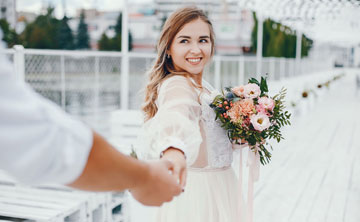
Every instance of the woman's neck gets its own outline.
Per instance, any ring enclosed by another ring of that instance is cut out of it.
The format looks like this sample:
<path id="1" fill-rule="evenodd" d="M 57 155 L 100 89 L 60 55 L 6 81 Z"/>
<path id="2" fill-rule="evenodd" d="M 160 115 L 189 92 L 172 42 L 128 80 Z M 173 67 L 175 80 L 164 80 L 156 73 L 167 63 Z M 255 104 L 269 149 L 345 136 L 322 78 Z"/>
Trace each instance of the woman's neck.
<path id="1" fill-rule="evenodd" d="M 202 73 L 196 75 L 192 75 L 192 77 L 196 84 L 199 84 L 197 85 L 202 86 Z"/>

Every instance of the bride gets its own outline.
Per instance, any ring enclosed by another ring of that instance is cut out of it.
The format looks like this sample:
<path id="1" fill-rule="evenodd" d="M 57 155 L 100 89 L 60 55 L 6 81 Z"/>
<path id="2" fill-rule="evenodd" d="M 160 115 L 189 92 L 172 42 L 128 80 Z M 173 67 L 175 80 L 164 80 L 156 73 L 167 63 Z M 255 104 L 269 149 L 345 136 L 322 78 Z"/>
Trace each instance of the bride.
<path id="1" fill-rule="evenodd" d="M 204 67 L 211 59 L 214 53 L 214 33 L 212 25 L 204 12 L 194 7 L 186 7 L 176 11 L 166 20 L 157 45 L 158 55 L 154 65 L 149 73 L 149 81 L 146 88 L 145 102 L 143 106 L 145 117 L 141 141 L 143 147 L 147 148 L 147 158 L 154 159 L 162 158 L 172 161 L 175 165 L 172 172 L 179 180 L 184 189 L 182 194 L 171 202 L 163 205 L 158 211 L 156 222 L 234 222 L 239 220 L 237 197 L 237 179 L 231 166 L 233 153 L 231 144 L 226 133 L 215 119 L 215 114 L 209 105 L 212 101 L 216 91 L 206 82 L 202 79 Z"/>

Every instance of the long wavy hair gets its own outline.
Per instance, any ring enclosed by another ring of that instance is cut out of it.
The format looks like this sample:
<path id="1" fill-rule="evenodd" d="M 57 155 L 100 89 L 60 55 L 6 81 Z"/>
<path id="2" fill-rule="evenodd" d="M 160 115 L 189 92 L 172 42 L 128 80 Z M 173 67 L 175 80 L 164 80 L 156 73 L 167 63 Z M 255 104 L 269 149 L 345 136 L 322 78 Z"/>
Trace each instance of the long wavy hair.
<path id="1" fill-rule="evenodd" d="M 164 25 L 157 44 L 157 57 L 155 63 L 148 73 L 149 79 L 148 83 L 145 89 L 145 101 L 142 107 L 142 109 L 145 115 L 145 121 L 151 119 L 156 113 L 158 109 L 155 102 L 158 96 L 158 89 L 160 85 L 163 81 L 171 76 L 176 75 L 182 75 L 186 77 L 190 81 L 190 74 L 184 71 L 175 70 L 174 65 L 171 58 L 167 58 L 167 53 L 177 33 L 182 29 L 184 25 L 198 19 L 200 19 L 209 25 L 210 35 L 210 40 L 212 44 L 211 57 L 214 53 L 214 45 L 215 37 L 212 24 L 208 18 L 203 11 L 195 7 L 185 7 L 177 10 L 167 19 Z"/>

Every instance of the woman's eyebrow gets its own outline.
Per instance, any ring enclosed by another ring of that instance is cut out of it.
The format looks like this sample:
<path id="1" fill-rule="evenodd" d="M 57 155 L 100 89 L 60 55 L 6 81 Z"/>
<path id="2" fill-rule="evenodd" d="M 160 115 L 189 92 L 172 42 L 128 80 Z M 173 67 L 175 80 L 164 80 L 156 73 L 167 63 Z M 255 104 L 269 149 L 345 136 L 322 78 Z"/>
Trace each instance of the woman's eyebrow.
<path id="1" fill-rule="evenodd" d="M 189 36 L 179 36 L 176 38 L 182 38 L 191 39 L 191 37 Z"/>
<path id="2" fill-rule="evenodd" d="M 181 36 L 176 37 L 179 38 L 191 39 L 191 37 L 190 36 L 186 36 L 183 35 Z M 206 38 L 210 38 L 210 37 L 206 35 L 204 36 L 200 36 L 199 39 L 202 38 L 200 39 Z"/>

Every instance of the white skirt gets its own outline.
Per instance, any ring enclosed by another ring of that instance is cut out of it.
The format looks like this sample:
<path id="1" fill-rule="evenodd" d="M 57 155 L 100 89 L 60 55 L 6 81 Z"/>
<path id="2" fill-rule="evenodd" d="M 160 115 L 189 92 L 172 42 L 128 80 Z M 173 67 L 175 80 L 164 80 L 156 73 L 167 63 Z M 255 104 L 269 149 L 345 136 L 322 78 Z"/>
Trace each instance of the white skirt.
<path id="1" fill-rule="evenodd" d="M 156 222 L 234 222 L 239 221 L 238 209 L 237 180 L 236 176 L 232 168 L 230 167 L 223 169 L 210 169 L 206 170 L 202 169 L 196 169 L 192 168 L 188 169 L 187 182 L 184 193 L 174 199 L 172 202 L 166 203 L 158 209 Z"/>

